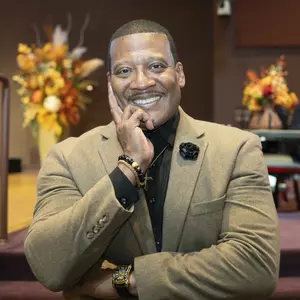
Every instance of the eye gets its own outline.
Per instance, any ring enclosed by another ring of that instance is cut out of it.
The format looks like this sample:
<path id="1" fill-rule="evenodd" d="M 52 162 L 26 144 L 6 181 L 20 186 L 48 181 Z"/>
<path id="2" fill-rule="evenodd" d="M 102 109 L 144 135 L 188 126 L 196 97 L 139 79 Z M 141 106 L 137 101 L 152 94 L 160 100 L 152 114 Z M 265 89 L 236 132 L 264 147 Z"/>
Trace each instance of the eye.
<path id="1" fill-rule="evenodd" d="M 160 64 L 155 64 L 151 66 L 153 67 L 151 68 L 158 69 L 162 67 Z"/>
<path id="2" fill-rule="evenodd" d="M 131 69 L 127 68 L 122 68 L 118 70 L 114 73 L 118 76 L 121 77 L 128 77 L 131 73 Z"/>
<path id="3" fill-rule="evenodd" d="M 166 68 L 166 66 L 164 64 L 160 63 L 154 63 L 150 65 L 150 69 L 155 72 L 158 73 L 163 72 Z"/>

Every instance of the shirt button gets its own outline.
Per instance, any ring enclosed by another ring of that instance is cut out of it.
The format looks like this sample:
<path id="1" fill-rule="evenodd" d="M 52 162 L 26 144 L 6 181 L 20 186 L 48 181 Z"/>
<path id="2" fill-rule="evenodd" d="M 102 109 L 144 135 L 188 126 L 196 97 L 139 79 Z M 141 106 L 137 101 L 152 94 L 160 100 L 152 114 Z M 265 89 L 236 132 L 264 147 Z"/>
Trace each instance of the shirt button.
<path id="1" fill-rule="evenodd" d="M 157 241 L 156 244 L 159 245 L 160 245 L 160 241 Z"/>
<path id="2" fill-rule="evenodd" d="M 155 198 L 151 198 L 150 200 L 150 204 L 156 203 L 154 202 L 156 201 Z"/>
<path id="3" fill-rule="evenodd" d="M 125 206 L 129 203 L 128 202 L 127 198 L 123 197 L 120 199 L 121 204 L 124 206 Z"/>
<path id="4" fill-rule="evenodd" d="M 94 238 L 94 233 L 90 231 L 89 232 L 88 231 L 86 235 L 88 239 L 90 239 Z"/>

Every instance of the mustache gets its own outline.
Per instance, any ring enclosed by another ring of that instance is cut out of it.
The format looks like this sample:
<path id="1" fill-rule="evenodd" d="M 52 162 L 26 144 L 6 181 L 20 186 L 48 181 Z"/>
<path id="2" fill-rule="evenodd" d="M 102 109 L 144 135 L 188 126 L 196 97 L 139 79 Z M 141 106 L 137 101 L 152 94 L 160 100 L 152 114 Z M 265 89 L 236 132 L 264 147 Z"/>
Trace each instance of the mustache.
<path id="1" fill-rule="evenodd" d="M 142 91 L 144 92 L 140 92 L 132 93 L 126 97 L 128 101 L 129 101 L 131 102 L 139 99 L 144 100 L 142 99 L 147 99 L 153 97 L 161 97 L 165 95 L 165 93 L 157 91 Z"/>

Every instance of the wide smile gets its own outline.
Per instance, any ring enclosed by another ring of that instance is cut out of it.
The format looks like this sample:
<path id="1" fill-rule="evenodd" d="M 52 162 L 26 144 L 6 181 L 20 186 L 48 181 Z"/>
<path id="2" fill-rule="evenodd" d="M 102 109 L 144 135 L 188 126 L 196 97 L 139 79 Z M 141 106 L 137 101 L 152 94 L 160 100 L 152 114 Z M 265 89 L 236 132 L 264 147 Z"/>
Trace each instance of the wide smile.
<path id="1" fill-rule="evenodd" d="M 138 106 L 149 107 L 155 104 L 160 100 L 161 96 L 154 96 L 156 97 L 151 97 L 144 99 L 137 99 L 132 101 L 134 104 Z"/>

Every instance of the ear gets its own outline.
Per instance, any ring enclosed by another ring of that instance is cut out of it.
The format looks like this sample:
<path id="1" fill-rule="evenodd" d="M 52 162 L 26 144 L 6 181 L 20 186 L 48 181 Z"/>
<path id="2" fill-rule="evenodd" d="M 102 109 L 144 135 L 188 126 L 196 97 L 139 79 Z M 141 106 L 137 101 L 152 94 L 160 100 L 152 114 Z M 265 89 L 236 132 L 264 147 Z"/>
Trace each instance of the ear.
<path id="1" fill-rule="evenodd" d="M 177 61 L 176 66 L 177 80 L 180 87 L 181 88 L 183 88 L 185 85 L 185 75 L 183 70 L 183 66 L 182 63 L 178 62 Z"/>

